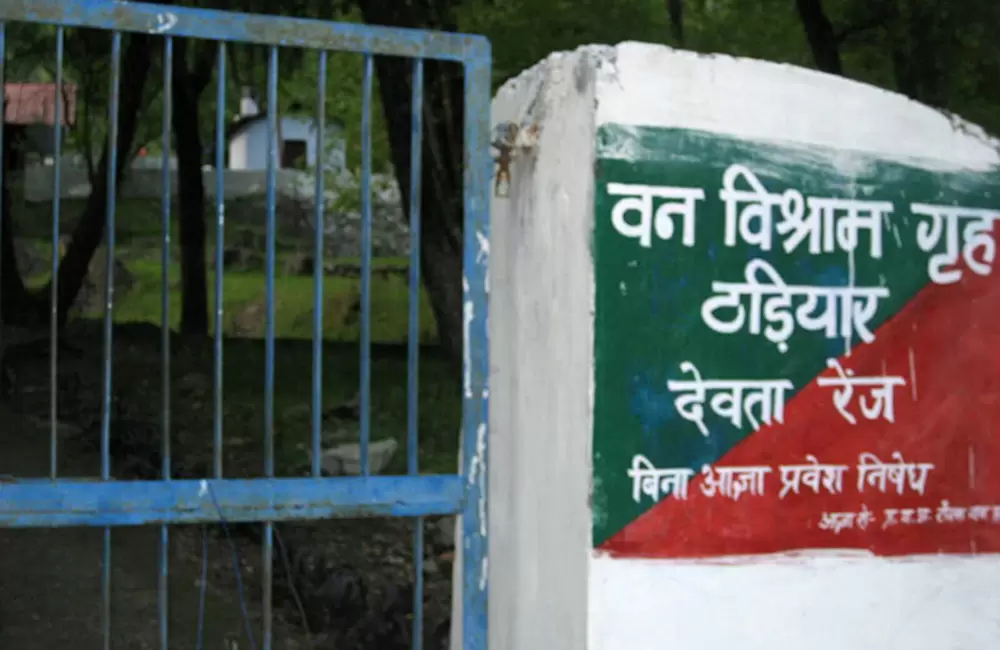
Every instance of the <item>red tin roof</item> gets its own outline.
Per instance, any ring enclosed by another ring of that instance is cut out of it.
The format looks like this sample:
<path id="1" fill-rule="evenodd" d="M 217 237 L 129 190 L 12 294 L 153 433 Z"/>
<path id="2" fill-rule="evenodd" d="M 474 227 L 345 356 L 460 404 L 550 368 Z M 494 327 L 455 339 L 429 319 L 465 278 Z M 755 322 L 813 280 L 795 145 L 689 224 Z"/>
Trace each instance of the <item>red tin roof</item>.
<path id="1" fill-rule="evenodd" d="M 55 118 L 55 83 L 5 83 L 4 88 L 4 121 L 9 124 L 20 125 L 42 124 L 53 125 Z M 77 104 L 77 86 L 69 84 L 63 84 L 63 101 L 62 122 L 66 127 L 75 124 Z"/>

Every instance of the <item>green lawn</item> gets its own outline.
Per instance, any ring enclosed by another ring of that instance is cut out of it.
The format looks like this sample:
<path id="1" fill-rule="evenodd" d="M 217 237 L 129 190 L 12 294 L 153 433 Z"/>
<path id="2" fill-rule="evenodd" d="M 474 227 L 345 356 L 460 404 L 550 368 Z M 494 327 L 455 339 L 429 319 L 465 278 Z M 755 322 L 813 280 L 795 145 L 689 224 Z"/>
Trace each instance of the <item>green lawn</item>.
<path id="1" fill-rule="evenodd" d="M 405 274 L 406 261 L 378 260 L 374 268 L 400 268 L 402 273 L 374 274 L 371 287 L 371 337 L 374 342 L 401 343 L 406 342 L 408 323 L 408 280 Z M 227 335 L 262 337 L 265 331 L 266 281 L 264 272 L 225 271 L 223 283 L 223 330 Z M 275 326 L 277 337 L 293 339 L 311 339 L 313 335 L 314 301 L 314 281 L 312 277 L 285 275 L 279 268 L 275 278 Z M 114 315 L 116 322 L 161 322 L 161 263 L 149 256 L 124 262 L 134 277 L 135 285 L 125 295 L 117 297 Z M 360 281 L 354 278 L 326 277 L 323 284 L 323 335 L 327 341 L 357 341 L 360 336 Z M 170 270 L 171 327 L 177 328 L 181 315 L 180 271 L 179 264 L 173 263 Z M 434 319 L 426 295 L 421 291 L 420 339 L 423 344 L 435 341 Z M 210 269 L 208 282 L 210 327 L 214 328 L 214 295 L 215 271 Z"/>

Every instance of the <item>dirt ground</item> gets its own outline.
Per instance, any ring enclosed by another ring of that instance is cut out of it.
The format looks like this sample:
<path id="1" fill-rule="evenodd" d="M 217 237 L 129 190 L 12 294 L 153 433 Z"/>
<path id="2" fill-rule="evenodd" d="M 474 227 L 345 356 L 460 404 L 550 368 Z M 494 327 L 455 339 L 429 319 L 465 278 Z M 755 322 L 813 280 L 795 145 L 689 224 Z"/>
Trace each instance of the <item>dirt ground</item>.
<path id="1" fill-rule="evenodd" d="M 102 647 L 101 595 L 102 529 L 0 529 L 0 650 L 63 650 L 67 648 Z M 255 643 L 247 639 L 232 564 L 232 552 L 222 536 L 208 535 L 210 566 L 202 644 L 197 644 L 201 569 L 201 530 L 196 527 L 171 527 L 169 603 L 170 648 L 204 648 L 214 650 L 261 647 L 260 591 L 247 579 L 245 599 Z M 131 527 L 112 530 L 111 647 L 118 649 L 159 648 L 157 581 L 159 527 Z M 46 476 L 49 456 L 48 428 L 34 420 L 0 409 L 0 475 L 35 477 Z M 94 477 L 100 464 L 96 455 L 66 455 L 61 464 L 65 476 Z M 310 645 L 299 630 L 275 618 L 274 649 L 306 648 Z M 68 437 L 74 432 L 67 428 L 61 437 Z"/>
<path id="2" fill-rule="evenodd" d="M 402 518 L 361 518 L 287 522 L 275 526 L 273 647 L 277 649 L 400 650 L 411 648 L 414 520 Z M 0 530 L 0 650 L 23 650 L 74 647 L 102 647 L 101 594 L 102 529 Z M 111 449 L 112 475 L 124 480 L 158 480 L 161 439 L 158 374 L 151 379 L 150 367 L 159 368 L 159 331 L 142 327 L 116 329 Z M 253 642 L 245 633 L 231 545 L 219 525 L 208 525 L 208 587 L 202 648 L 236 650 L 261 647 L 262 553 L 257 525 L 229 526 L 243 582 Z M 58 403 L 62 425 L 59 437 L 59 477 L 96 478 L 99 474 L 98 429 L 102 389 L 100 328 L 79 327 L 66 336 L 74 345 L 59 357 Z M 137 527 L 112 530 L 112 648 L 160 648 L 157 584 L 160 528 Z M 6 361 L 13 378 L 9 409 L 0 406 L 0 474 L 29 479 L 47 476 L 49 460 L 49 370 L 47 354 L 23 348 L 16 356 L 9 348 Z M 211 408 L 207 345 L 180 340 L 174 343 L 171 427 L 173 476 L 191 478 L 205 476 L 211 460 Z M 203 527 L 199 526 L 170 527 L 169 609 L 170 648 L 197 648 Z M 423 565 L 425 650 L 447 647 L 455 521 L 445 516 L 426 519 Z M 252 478 L 260 475 L 262 445 L 252 443 L 260 422 L 260 384 L 230 381 L 227 385 L 225 476 Z M 276 455 L 279 476 L 301 476 L 306 437 L 295 437 L 309 413 L 293 397 L 309 393 L 286 373 L 279 431 L 290 432 Z M 406 393 L 395 379 L 406 362 L 387 356 L 373 375 L 380 378 L 376 424 L 386 431 L 400 431 Z M 226 377 L 247 377 L 263 365 L 259 341 L 229 339 L 225 358 L 238 362 L 227 370 Z M 356 379 L 348 377 L 324 383 L 341 387 L 345 395 L 329 395 L 330 413 L 347 409 L 325 424 L 335 433 L 356 431 L 358 414 L 342 405 Z M 309 358 L 310 342 L 293 342 L 280 352 L 288 367 L 301 375 L 298 364 Z M 422 430 L 437 431 L 452 428 L 451 418 L 422 420 Z M 454 444 L 448 437 L 421 437 L 438 451 Z M 443 385 L 420 411 L 433 416 L 436 399 L 451 389 Z M 346 366 L 348 357 L 339 350 L 330 367 Z"/>

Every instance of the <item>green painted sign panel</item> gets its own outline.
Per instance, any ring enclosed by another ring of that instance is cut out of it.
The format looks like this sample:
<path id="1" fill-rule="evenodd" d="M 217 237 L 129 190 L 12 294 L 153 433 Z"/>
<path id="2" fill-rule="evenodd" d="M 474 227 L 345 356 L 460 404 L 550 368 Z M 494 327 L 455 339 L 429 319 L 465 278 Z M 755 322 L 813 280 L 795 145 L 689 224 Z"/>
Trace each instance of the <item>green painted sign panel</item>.
<path id="1" fill-rule="evenodd" d="M 874 333 L 930 282 L 957 282 L 963 272 L 951 263 L 965 252 L 965 274 L 987 275 L 992 257 L 992 218 L 983 213 L 983 228 L 963 231 L 966 247 L 948 254 L 951 221 L 940 206 L 963 206 L 966 217 L 1000 197 L 997 173 L 942 172 L 852 152 L 747 141 L 698 131 L 604 125 L 598 131 L 594 242 L 596 288 L 593 536 L 597 548 L 656 503 L 635 493 L 638 488 L 628 471 L 639 454 L 655 467 L 689 468 L 693 477 L 746 439 L 757 427 L 781 422 L 783 406 L 827 368 L 828 362 L 875 338 Z M 761 390 L 755 408 L 733 408 L 725 418 L 707 404 L 679 403 L 677 388 L 696 378 L 751 381 L 744 388 Z M 785 287 L 785 304 L 768 302 L 765 292 Z M 747 211 L 754 198 L 761 208 Z"/>

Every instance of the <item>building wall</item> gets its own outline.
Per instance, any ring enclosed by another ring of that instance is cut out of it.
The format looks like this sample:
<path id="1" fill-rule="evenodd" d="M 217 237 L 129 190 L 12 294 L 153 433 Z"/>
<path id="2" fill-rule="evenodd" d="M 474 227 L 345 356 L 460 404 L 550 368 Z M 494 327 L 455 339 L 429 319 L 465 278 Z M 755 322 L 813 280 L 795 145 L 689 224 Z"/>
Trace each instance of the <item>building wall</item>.
<path id="1" fill-rule="evenodd" d="M 250 127 L 245 129 L 230 139 L 228 167 L 231 170 L 247 170 L 258 171 L 266 169 L 266 147 L 262 150 L 258 150 L 261 144 L 266 145 L 266 130 L 263 134 L 257 133 L 260 123 L 256 123 Z"/>
<path id="2" fill-rule="evenodd" d="M 120 187 L 121 197 L 131 199 L 158 199 L 162 194 L 162 168 L 149 164 L 135 165 L 125 173 Z M 266 189 L 266 174 L 264 170 L 228 169 L 223 171 L 223 190 L 226 200 L 263 195 Z M 54 167 L 50 165 L 32 165 L 27 168 L 22 179 L 12 179 L 23 198 L 31 202 L 44 202 L 53 200 Z M 61 197 L 81 199 L 89 196 L 91 190 L 86 169 L 82 164 L 64 164 L 61 168 Z M 312 175 L 296 170 L 278 170 L 277 181 L 279 192 L 285 195 L 311 200 L 314 194 Z M 205 168 L 202 172 L 207 197 L 214 197 L 216 186 L 216 171 Z M 175 164 L 170 171 L 171 190 L 176 194 L 178 178 Z"/>
<path id="3" fill-rule="evenodd" d="M 241 169 L 263 171 L 267 166 L 267 121 L 263 119 L 250 123 L 238 134 L 229 141 L 229 169 Z M 281 126 L 281 135 L 285 141 L 294 140 L 306 141 L 307 163 L 309 168 L 315 167 L 317 158 L 315 121 L 311 118 L 292 116 L 283 116 Z M 328 123 L 327 128 L 328 154 L 327 169 L 340 169 L 344 167 L 344 147 L 343 136 L 339 127 Z"/>
<path id="4" fill-rule="evenodd" d="M 316 149 L 314 120 L 288 116 L 282 118 L 282 136 L 285 142 L 294 141 L 304 141 L 306 144 L 306 162 L 308 167 L 314 167 L 316 163 L 317 153 Z"/>

